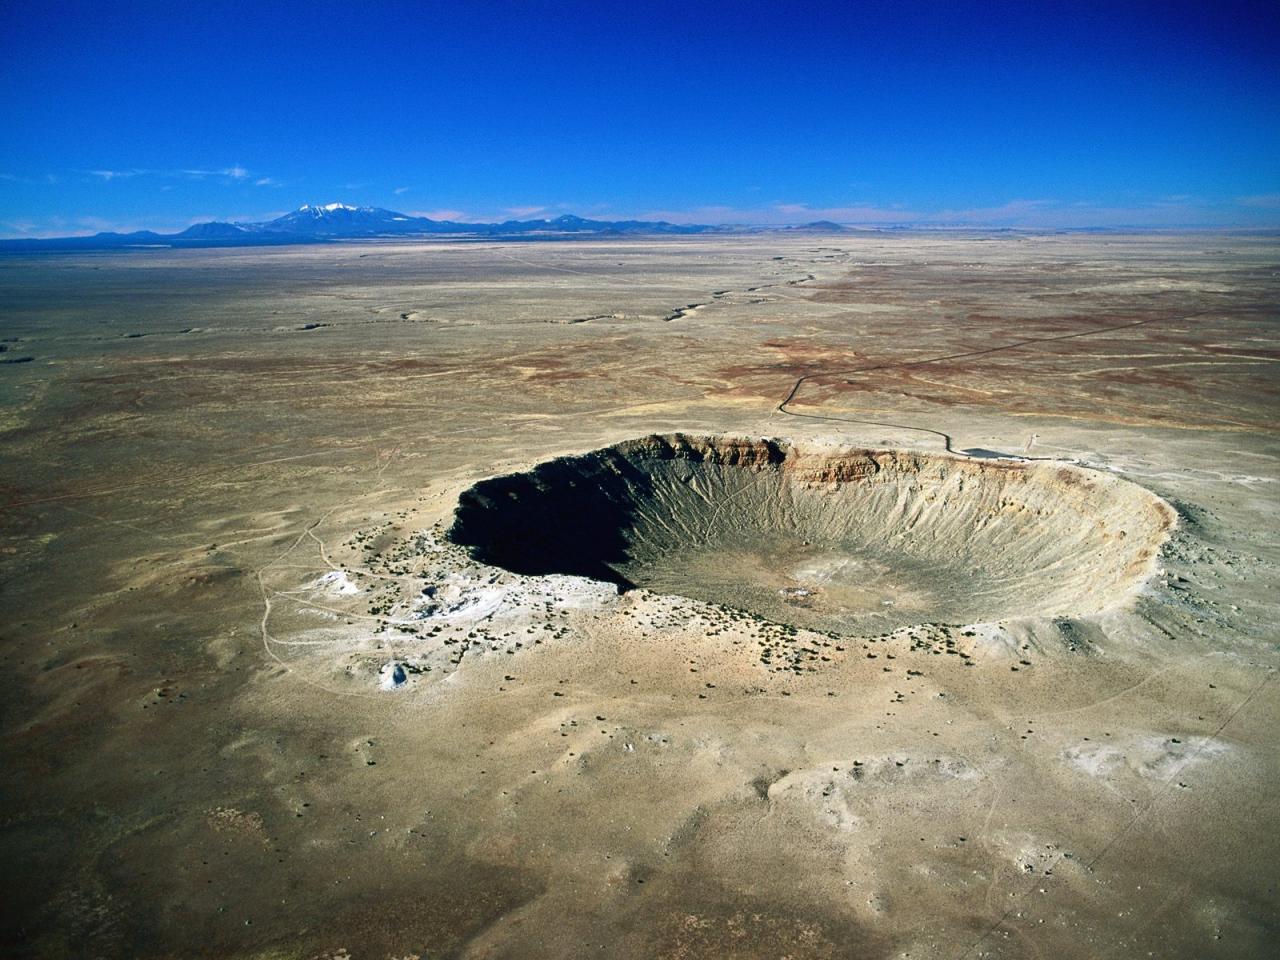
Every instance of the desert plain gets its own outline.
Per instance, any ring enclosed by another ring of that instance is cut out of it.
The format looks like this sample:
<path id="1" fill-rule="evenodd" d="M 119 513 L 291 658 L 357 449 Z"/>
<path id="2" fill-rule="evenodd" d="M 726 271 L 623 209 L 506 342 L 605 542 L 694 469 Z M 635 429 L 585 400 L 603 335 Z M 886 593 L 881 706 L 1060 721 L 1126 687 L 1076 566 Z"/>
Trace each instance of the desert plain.
<path id="1" fill-rule="evenodd" d="M 528 242 L 372 242 L 272 248 L 0 257 L 0 578 L 5 614 L 0 630 L 0 846 L 5 956 L 383 960 L 390 958 L 1240 958 L 1273 956 L 1280 933 L 1280 690 L 1276 625 L 1280 620 L 1280 241 L 1260 234 L 780 233 Z"/>

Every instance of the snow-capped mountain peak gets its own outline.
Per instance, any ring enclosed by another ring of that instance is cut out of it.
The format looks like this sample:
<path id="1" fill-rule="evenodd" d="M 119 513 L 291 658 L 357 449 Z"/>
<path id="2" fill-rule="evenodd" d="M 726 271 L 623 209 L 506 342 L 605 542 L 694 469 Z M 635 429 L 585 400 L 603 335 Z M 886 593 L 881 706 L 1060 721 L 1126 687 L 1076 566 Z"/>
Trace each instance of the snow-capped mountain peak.
<path id="1" fill-rule="evenodd" d="M 365 235 L 383 232 L 390 228 L 393 221 L 402 216 L 391 211 L 373 207 L 357 206 L 339 202 L 322 204 L 305 204 L 292 212 L 260 225 L 261 230 L 267 232 L 302 232 L 322 236 L 335 236 L 339 234 Z"/>
<path id="2" fill-rule="evenodd" d="M 342 211 L 355 212 L 359 210 L 367 210 L 373 208 L 362 208 L 337 202 L 321 205 L 303 204 L 296 212 L 303 214 L 321 215 L 325 213 L 332 213 L 340 210 Z"/>

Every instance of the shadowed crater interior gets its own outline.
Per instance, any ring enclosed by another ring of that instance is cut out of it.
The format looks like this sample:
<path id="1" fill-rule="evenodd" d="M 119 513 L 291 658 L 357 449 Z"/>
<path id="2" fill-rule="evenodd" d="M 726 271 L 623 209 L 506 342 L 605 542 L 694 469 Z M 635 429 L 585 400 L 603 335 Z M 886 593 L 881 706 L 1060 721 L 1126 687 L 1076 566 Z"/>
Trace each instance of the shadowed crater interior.
<path id="1" fill-rule="evenodd" d="M 841 632 L 877 630 L 918 622 L 974 623 L 1023 616 L 1081 616 L 1120 604 L 1147 575 L 1176 515 L 1163 501 L 1143 488 L 1116 477 L 1059 464 L 982 460 L 749 439 L 673 435 L 642 438 L 581 455 L 550 460 L 526 472 L 481 481 L 461 494 L 449 537 L 478 560 L 526 575 L 571 574 L 733 606 L 776 621 Z"/>

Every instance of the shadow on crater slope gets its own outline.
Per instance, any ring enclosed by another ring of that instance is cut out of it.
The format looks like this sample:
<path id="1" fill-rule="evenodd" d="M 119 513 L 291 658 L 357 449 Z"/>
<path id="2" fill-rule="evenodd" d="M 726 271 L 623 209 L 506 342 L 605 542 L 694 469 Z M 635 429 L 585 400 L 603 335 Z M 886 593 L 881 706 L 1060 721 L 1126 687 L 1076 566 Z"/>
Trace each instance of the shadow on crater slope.
<path id="1" fill-rule="evenodd" d="M 795 445 L 784 441 L 674 435 L 641 438 L 582 455 L 550 460 L 527 472 L 484 480 L 462 493 L 449 536 L 480 560 L 525 575 L 570 574 L 733 606 L 781 622 L 843 632 L 878 630 L 924 621 L 962 623 L 1030 616 L 1085 616 L 1123 603 L 1147 575 L 1175 517 L 1168 505 L 1145 489 L 1116 477 L 1058 464 L 963 459 L 903 452 Z"/>

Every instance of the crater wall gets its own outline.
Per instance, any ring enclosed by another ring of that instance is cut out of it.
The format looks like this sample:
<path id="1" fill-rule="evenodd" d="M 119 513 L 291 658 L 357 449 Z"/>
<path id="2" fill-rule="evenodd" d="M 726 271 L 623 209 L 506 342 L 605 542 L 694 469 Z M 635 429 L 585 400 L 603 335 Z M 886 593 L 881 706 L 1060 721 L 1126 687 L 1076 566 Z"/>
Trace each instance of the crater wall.
<path id="1" fill-rule="evenodd" d="M 968 623 L 1027 616 L 1084 616 L 1122 604 L 1148 574 L 1176 516 L 1168 505 L 1144 488 L 1116 477 L 1056 463 L 970 459 L 905 452 L 794 444 L 784 440 L 667 435 L 641 438 L 477 483 L 461 495 L 450 535 L 478 560 L 528 575 L 571 574 L 734 606 L 777 621 L 843 632 L 890 628 L 918 621 Z"/>

